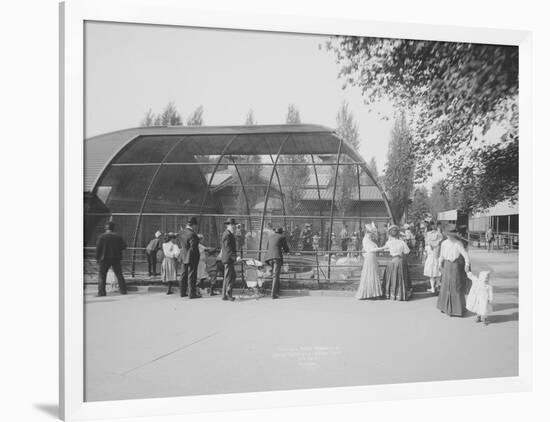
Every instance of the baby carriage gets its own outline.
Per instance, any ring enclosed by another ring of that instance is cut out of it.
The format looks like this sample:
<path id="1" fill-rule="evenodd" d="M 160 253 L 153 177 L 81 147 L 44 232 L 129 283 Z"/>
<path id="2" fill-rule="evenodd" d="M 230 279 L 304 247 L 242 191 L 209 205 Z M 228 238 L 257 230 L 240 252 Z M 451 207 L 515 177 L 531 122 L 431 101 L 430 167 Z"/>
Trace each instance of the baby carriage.
<path id="1" fill-rule="evenodd" d="M 256 299 L 266 295 L 263 288 L 264 281 L 266 276 L 268 275 L 266 271 L 263 270 L 264 266 L 260 261 L 253 259 L 245 259 L 241 261 L 243 265 L 243 269 L 245 277 L 246 287 L 243 293 L 250 297 L 254 295 Z"/>

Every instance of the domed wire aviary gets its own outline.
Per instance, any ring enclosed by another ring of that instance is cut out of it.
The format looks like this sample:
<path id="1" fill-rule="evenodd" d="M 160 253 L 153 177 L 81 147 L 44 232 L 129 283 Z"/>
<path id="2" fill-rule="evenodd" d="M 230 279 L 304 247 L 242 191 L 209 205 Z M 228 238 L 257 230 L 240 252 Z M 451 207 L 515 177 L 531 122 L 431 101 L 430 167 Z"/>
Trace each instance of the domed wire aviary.
<path id="1" fill-rule="evenodd" d="M 389 204 L 359 153 L 337 136 L 332 129 L 316 125 L 252 125 L 254 126 L 187 127 L 183 126 L 134 128 L 100 135 L 85 140 L 85 174 L 84 183 L 86 256 L 93 256 L 93 247 L 106 221 L 113 220 L 128 244 L 123 263 L 124 269 L 134 275 L 144 272 L 144 248 L 157 230 L 178 232 L 190 215 L 198 216 L 205 245 L 219 248 L 225 218 L 234 217 L 241 225 L 239 246 L 244 256 L 261 260 L 267 230 L 280 226 L 286 230 L 291 249 L 291 255 L 283 278 L 315 279 L 318 283 L 341 278 L 353 278 L 354 258 L 360 259 L 353 236 L 360 237 L 365 223 L 375 223 L 381 228 L 392 219 Z M 348 251 L 342 251 L 340 234 L 345 225 L 349 234 Z M 347 257 L 348 272 L 339 271 L 338 257 Z"/>

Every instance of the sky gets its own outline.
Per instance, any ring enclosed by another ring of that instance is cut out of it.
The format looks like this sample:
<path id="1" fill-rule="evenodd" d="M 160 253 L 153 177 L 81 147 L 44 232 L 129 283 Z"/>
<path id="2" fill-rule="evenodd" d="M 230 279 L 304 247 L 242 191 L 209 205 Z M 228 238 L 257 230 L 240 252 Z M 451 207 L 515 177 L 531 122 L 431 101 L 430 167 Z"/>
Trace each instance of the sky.
<path id="1" fill-rule="evenodd" d="M 87 22 L 85 28 L 85 137 L 139 125 L 148 109 L 156 113 L 161 112 L 168 102 L 174 102 L 184 121 L 198 105 L 204 106 L 204 125 L 244 125 L 247 112 L 252 109 L 258 124 L 280 124 L 285 122 L 288 105 L 293 104 L 299 109 L 303 123 L 319 124 L 335 129 L 337 112 L 343 101 L 347 101 L 357 123 L 360 137 L 360 153 L 367 162 L 375 156 L 379 172 L 384 168 L 393 120 L 393 109 L 390 103 L 379 103 L 369 106 L 365 105 L 359 89 L 355 87 L 342 88 L 343 81 L 337 77 L 340 67 L 336 62 L 334 53 L 318 46 L 328 40 L 326 36 L 146 25 L 93 22 Z"/>

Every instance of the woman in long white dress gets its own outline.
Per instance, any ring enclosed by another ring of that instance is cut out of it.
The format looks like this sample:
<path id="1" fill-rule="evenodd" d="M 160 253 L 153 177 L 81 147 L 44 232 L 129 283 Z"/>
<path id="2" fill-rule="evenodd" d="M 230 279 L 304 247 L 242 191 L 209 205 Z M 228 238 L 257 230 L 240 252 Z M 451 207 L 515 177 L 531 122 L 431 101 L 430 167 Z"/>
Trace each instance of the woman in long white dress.
<path id="1" fill-rule="evenodd" d="M 424 276 L 429 277 L 430 287 L 429 292 L 435 293 L 436 279 L 441 276 L 439 269 L 439 259 L 440 247 L 443 237 L 441 233 L 435 229 L 433 223 L 428 224 L 428 231 L 426 235 L 426 244 L 425 248 L 426 252 L 426 261 L 424 265 Z"/>
<path id="2" fill-rule="evenodd" d="M 376 233 L 371 225 L 365 225 L 365 235 L 362 242 L 363 255 L 364 259 L 359 286 L 355 296 L 356 298 L 361 300 L 378 298 L 383 296 L 382 286 L 379 274 L 379 269 L 376 252 L 381 251 L 383 248 L 378 247 L 374 240 L 376 237 Z"/>
<path id="3" fill-rule="evenodd" d="M 162 248 L 164 256 L 161 267 L 161 278 L 164 283 L 168 283 L 168 287 L 167 294 L 172 294 L 172 282 L 176 283 L 177 279 L 177 260 L 180 254 L 180 250 L 176 242 L 176 235 L 173 233 L 169 233 L 167 242 L 163 244 Z"/>
<path id="4" fill-rule="evenodd" d="M 201 284 L 207 277 L 205 257 L 205 252 L 207 249 L 205 245 L 204 247 L 203 240 L 204 242 L 204 237 L 202 234 L 198 234 L 199 242 L 199 246 L 198 244 L 200 256 L 199 263 L 197 269 L 197 279 Z"/>

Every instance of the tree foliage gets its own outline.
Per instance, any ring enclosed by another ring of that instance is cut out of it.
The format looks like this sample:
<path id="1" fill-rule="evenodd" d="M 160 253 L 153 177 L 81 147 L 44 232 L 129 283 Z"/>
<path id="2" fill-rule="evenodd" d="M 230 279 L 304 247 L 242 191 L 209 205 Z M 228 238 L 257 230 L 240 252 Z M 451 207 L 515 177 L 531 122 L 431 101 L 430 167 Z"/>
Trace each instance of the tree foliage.
<path id="1" fill-rule="evenodd" d="M 194 111 L 187 119 L 186 124 L 187 122 L 187 126 L 202 126 L 204 122 L 203 120 L 203 116 L 204 110 L 202 105 L 199 105 Z"/>
<path id="2" fill-rule="evenodd" d="M 348 102 L 344 101 L 341 106 L 337 114 L 336 119 L 336 133 L 345 141 L 349 144 L 357 151 L 359 147 L 359 131 L 352 112 L 349 109 Z"/>
<path id="3" fill-rule="evenodd" d="M 430 176 L 435 161 L 447 171 L 442 183 L 446 186 L 469 192 L 472 208 L 483 208 L 505 199 L 516 200 L 518 192 L 518 116 L 517 105 L 518 83 L 518 48 L 512 46 L 355 37 L 333 37 L 327 44 L 328 49 L 334 51 L 341 67 L 340 76 L 345 79 L 345 85 L 360 86 L 366 102 L 370 104 L 382 99 L 390 99 L 400 110 L 415 111 L 412 145 L 416 160 L 416 181 L 423 182 Z M 494 126 L 504 127 L 506 132 L 497 144 L 490 142 L 486 133 Z"/>
<path id="4" fill-rule="evenodd" d="M 239 213 L 246 214 L 246 200 L 250 201 L 248 206 L 252 207 L 258 202 L 263 199 L 263 195 L 265 195 L 265 189 L 261 186 L 266 182 L 261 176 L 262 166 L 245 165 L 243 166 L 239 166 L 238 169 L 245 191 L 243 191 L 242 187 L 238 189 L 238 197 L 237 202 L 239 209 Z M 242 155 L 233 157 L 236 163 L 244 163 L 248 164 L 255 163 L 261 164 L 261 157 L 257 155 Z M 245 125 L 252 125 L 256 124 L 253 111 L 251 108 L 248 112 L 245 118 Z M 235 176 L 238 177 L 235 169 Z"/>
<path id="5" fill-rule="evenodd" d="M 332 179 L 336 181 L 336 185 L 335 200 L 337 208 L 344 217 L 352 205 L 352 197 L 358 197 L 357 167 L 354 165 L 345 165 L 353 161 L 347 156 L 342 155 L 341 160 L 341 164 L 337 178 L 335 178 L 335 174 L 336 168 L 331 169 L 333 174 Z M 353 114 L 349 109 L 348 103 L 344 101 L 339 110 L 336 117 L 336 131 L 337 135 L 356 150 L 359 148 L 359 132 Z"/>
<path id="6" fill-rule="evenodd" d="M 303 196 L 303 186 L 306 182 L 309 176 L 309 171 L 307 165 L 308 161 L 306 155 L 294 154 L 283 154 L 279 157 L 279 163 L 304 164 L 300 166 L 298 165 L 286 166 L 278 166 L 277 169 L 281 182 L 285 203 L 286 210 L 288 214 L 295 214 L 300 205 L 301 200 Z M 290 104 L 287 109 L 286 124 L 301 124 L 301 119 L 299 109 L 293 104 Z"/>
<path id="7" fill-rule="evenodd" d="M 286 120 L 286 124 L 301 124 L 301 120 L 300 113 L 297 107 L 293 104 L 289 104 L 287 111 Z"/>
<path id="8" fill-rule="evenodd" d="M 140 124 L 142 126 L 177 126 L 182 125 L 182 121 L 181 116 L 177 110 L 173 102 L 169 102 L 165 107 L 161 113 L 157 114 L 153 113 L 152 109 L 149 109 L 146 113 Z"/>
<path id="9" fill-rule="evenodd" d="M 390 142 L 388 150 L 388 156 L 383 183 L 385 190 L 389 197 L 392 211 L 394 217 L 397 222 L 401 220 L 407 208 L 412 191 L 414 182 L 415 163 L 411 147 L 411 134 L 403 113 L 396 121 L 392 129 Z"/>
<path id="10" fill-rule="evenodd" d="M 379 177 L 376 159 L 374 156 L 369 160 L 368 165 L 367 165 L 375 181 L 379 181 Z"/>
<path id="11" fill-rule="evenodd" d="M 254 113 L 252 109 L 250 109 L 247 113 L 245 120 L 245 125 L 253 125 L 257 124 L 256 119 L 255 121 Z"/>
<path id="12" fill-rule="evenodd" d="M 437 220 L 439 212 L 445 211 L 451 209 L 448 197 L 442 181 L 438 181 L 432 185 L 432 188 L 430 196 L 430 211 L 433 221 Z"/>
<path id="13" fill-rule="evenodd" d="M 431 218 L 430 200 L 429 193 L 426 187 L 422 186 L 415 189 L 414 192 L 412 201 L 408 215 L 409 215 L 409 219 L 415 222 L 423 221 L 427 218 Z"/>

